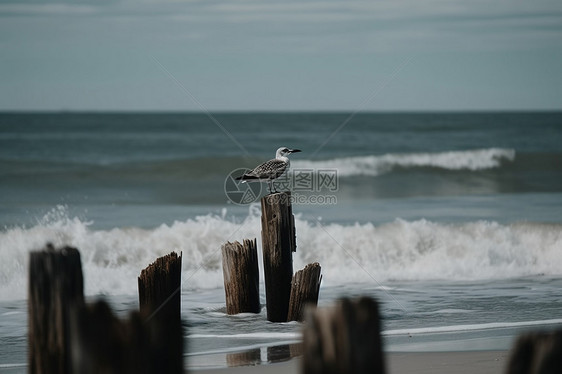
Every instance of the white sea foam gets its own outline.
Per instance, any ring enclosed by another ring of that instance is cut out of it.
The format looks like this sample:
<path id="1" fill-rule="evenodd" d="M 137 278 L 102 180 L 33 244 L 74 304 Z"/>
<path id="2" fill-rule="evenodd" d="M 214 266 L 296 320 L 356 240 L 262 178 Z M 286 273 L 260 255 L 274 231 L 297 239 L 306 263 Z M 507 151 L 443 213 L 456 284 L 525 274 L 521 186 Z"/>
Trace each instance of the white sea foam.
<path id="1" fill-rule="evenodd" d="M 395 329 L 387 330 L 380 332 L 384 336 L 412 335 L 421 334 L 433 334 L 452 333 L 515 328 L 554 325 L 558 325 L 562 324 L 562 319 L 550 319 L 546 320 L 538 320 L 511 322 L 499 322 L 472 324 L 452 325 L 417 328 Z M 192 334 L 188 336 L 193 339 L 204 338 L 235 339 L 252 339 L 281 340 L 300 340 L 302 336 L 301 332 L 258 332 L 254 333 L 226 334 Z"/>
<path id="2" fill-rule="evenodd" d="M 503 278 L 540 274 L 551 275 L 562 275 L 562 224 L 523 223 L 507 225 L 483 221 L 458 224 L 445 224 L 422 220 L 413 221 L 397 220 L 382 225 L 364 224 L 342 225 L 307 221 L 296 216 L 298 246 L 294 258 L 294 270 L 302 268 L 308 263 L 318 261 L 323 268 L 323 286 L 362 282 L 378 284 L 390 280 L 429 280 L 436 279 L 469 280 Z M 258 238 L 258 252 L 261 265 L 260 227 L 260 215 L 253 208 L 245 220 L 236 222 L 226 216 L 208 215 L 150 229 L 130 228 L 116 228 L 109 230 L 93 230 L 90 223 L 68 217 L 64 208 L 60 208 L 31 228 L 15 227 L 0 231 L 0 299 L 24 299 L 27 286 L 27 264 L 29 251 L 41 248 L 49 241 L 56 246 L 71 245 L 81 249 L 86 294 L 137 294 L 137 278 L 141 270 L 158 257 L 173 251 L 183 252 L 182 288 L 187 289 L 217 288 L 223 285 L 220 251 L 221 245 L 227 241 Z"/>
<path id="3" fill-rule="evenodd" d="M 444 314 L 460 314 L 473 313 L 474 311 L 475 310 L 463 309 L 441 309 L 439 310 L 426 312 L 423 314 L 431 314 L 429 315 L 437 314 L 435 315 Z"/>
<path id="4" fill-rule="evenodd" d="M 500 322 L 476 324 L 456 325 L 421 328 L 403 329 L 399 329 L 384 331 L 381 334 L 385 336 L 404 335 L 427 334 L 452 333 L 476 331 L 527 327 L 551 325 L 557 325 L 562 324 L 562 319 L 550 319 L 548 320 L 525 321 L 517 322 Z"/>
<path id="5" fill-rule="evenodd" d="M 425 167 L 431 167 L 449 170 L 468 170 L 473 171 L 499 167 L 502 162 L 509 162 L 515 160 L 515 149 L 490 148 L 461 151 L 454 151 L 434 153 L 411 153 L 375 155 L 339 158 L 327 160 L 297 160 L 292 161 L 293 168 L 314 169 L 337 169 L 340 177 L 353 176 L 357 175 L 376 176 L 387 173 L 398 167 L 406 168 Z"/>

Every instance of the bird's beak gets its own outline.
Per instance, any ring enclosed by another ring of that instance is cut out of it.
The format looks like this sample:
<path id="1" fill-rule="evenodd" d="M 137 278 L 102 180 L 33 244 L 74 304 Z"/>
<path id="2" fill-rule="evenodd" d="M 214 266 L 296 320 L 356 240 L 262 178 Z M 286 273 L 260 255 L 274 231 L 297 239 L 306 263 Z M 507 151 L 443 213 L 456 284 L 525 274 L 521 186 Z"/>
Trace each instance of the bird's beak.
<path id="1" fill-rule="evenodd" d="M 301 150 L 297 149 L 292 149 L 294 150 L 289 150 L 290 153 L 294 153 L 301 152 Z"/>

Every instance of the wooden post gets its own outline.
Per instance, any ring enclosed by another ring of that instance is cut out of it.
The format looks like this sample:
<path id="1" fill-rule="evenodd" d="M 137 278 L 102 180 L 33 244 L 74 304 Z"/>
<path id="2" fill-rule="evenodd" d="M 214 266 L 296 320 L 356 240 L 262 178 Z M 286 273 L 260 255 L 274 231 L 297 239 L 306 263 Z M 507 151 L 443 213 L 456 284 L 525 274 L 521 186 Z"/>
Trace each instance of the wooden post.
<path id="1" fill-rule="evenodd" d="M 70 331 L 69 321 L 71 309 L 84 304 L 83 287 L 83 278 L 81 266 L 80 254 L 76 248 L 67 247 L 55 251 L 53 245 L 48 244 L 45 250 L 30 252 L 29 271 L 28 308 L 28 340 L 29 348 L 28 352 L 29 370 L 30 374 L 43 373 L 71 373 L 70 364 L 69 341 Z"/>
<path id="2" fill-rule="evenodd" d="M 547 332 L 543 331 L 531 332 L 522 335 L 518 337 L 512 349 L 505 373 L 510 374 L 554 373 L 558 373 L 562 367 L 562 329 L 557 331 Z"/>
<path id="3" fill-rule="evenodd" d="M 169 318 L 180 319 L 181 273 L 181 253 L 179 257 L 174 251 L 168 255 L 159 258 L 153 263 L 143 270 L 138 278 L 139 304 L 141 313 L 147 316 L 152 317 L 159 315 L 164 316 L 161 318 Z"/>
<path id="4" fill-rule="evenodd" d="M 302 362 L 304 374 L 329 373 L 333 374 L 346 373 L 384 373 L 384 363 L 380 333 L 379 315 L 377 302 L 369 298 L 361 298 L 354 300 L 343 298 L 338 301 L 333 308 L 319 308 L 311 312 L 307 317 L 303 333 L 303 344 L 304 356 Z"/>
<path id="5" fill-rule="evenodd" d="M 72 372 L 83 374 L 108 373 L 121 373 L 125 374 L 142 373 L 153 373 L 150 369 L 151 360 L 150 349 L 150 341 L 138 312 L 129 320 L 122 321 L 115 317 L 107 303 L 103 301 L 99 301 L 93 304 L 84 306 L 76 309 L 71 318 L 72 366 Z"/>
<path id="6" fill-rule="evenodd" d="M 262 217 L 262 239 L 264 270 L 266 293 L 267 319 L 272 322 L 287 322 L 288 308 L 293 271 L 292 266 L 292 254 L 296 249 L 294 219 L 292 212 L 290 192 L 267 194 L 261 199 Z"/>
<path id="7" fill-rule="evenodd" d="M 231 315 L 245 312 L 260 313 L 259 288 L 259 275 L 256 238 L 253 241 L 245 239 L 243 245 L 236 241 L 233 243 L 228 242 L 221 247 L 222 253 L 222 262 L 227 314 Z"/>
<path id="8" fill-rule="evenodd" d="M 122 321 L 114 317 L 108 305 L 103 301 L 90 306 L 84 305 L 83 284 L 80 255 L 77 249 L 69 247 L 56 250 L 49 244 L 45 250 L 31 253 L 29 268 L 29 373 L 128 373 L 132 374 L 147 373 L 183 373 L 183 336 L 179 310 L 179 292 L 165 292 L 162 284 L 170 286 L 173 282 L 153 279 L 164 273 L 177 281 L 178 291 L 181 272 L 181 258 L 177 259 L 175 253 L 157 261 L 154 269 L 138 279 L 145 287 L 140 300 L 147 310 L 143 313 L 132 313 L 129 320 Z M 177 309 L 168 307 L 176 303 L 172 298 L 178 296 Z M 166 297 L 163 304 L 157 305 L 158 298 Z M 177 314 L 177 318 L 170 317 Z"/>
<path id="9" fill-rule="evenodd" d="M 307 304 L 315 307 L 318 301 L 319 289 L 321 281 L 321 266 L 316 261 L 315 263 L 309 264 L 303 269 L 297 272 L 293 277 L 290 296 L 288 316 L 287 321 L 303 321 L 304 317 L 304 309 Z"/>
<path id="10" fill-rule="evenodd" d="M 180 313 L 181 279 L 181 257 L 174 252 L 171 254 L 161 257 L 142 271 L 138 279 L 140 312 L 146 326 L 149 330 L 151 339 L 153 343 L 153 356 L 159 358 L 158 371 L 169 373 L 183 373 L 183 338 Z"/>
<path id="11" fill-rule="evenodd" d="M 79 308 L 71 320 L 72 332 L 72 365 L 73 373 L 87 374 L 106 373 L 136 374 L 183 373 L 182 357 L 183 352 L 179 351 L 175 345 L 179 338 L 181 347 L 182 331 L 181 326 L 174 326 L 174 321 L 166 322 L 157 317 L 147 322 L 140 312 L 132 312 L 127 319 L 117 318 L 104 300 Z"/>

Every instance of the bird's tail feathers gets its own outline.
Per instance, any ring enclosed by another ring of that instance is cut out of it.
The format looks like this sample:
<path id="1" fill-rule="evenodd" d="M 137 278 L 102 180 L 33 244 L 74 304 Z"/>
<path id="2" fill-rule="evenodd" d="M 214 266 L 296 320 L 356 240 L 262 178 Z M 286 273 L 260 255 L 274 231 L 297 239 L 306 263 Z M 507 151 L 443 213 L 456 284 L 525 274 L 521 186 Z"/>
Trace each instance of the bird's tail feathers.
<path id="1" fill-rule="evenodd" d="M 235 178 L 235 180 L 240 180 L 244 181 L 249 180 L 255 180 L 260 178 L 256 176 L 248 175 L 245 174 L 239 177 Z"/>

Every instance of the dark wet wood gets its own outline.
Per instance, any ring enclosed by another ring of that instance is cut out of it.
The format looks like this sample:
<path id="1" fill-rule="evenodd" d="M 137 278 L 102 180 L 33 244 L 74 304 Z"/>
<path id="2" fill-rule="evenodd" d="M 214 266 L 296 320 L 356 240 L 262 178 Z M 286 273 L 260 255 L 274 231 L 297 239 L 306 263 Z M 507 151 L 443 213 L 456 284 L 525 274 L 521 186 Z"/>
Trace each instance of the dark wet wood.
<path id="1" fill-rule="evenodd" d="M 352 300 L 345 298 L 338 300 L 335 306 L 328 308 L 320 308 L 307 312 L 305 326 L 303 332 L 303 348 L 302 373 L 307 374 L 313 374 L 328 373 L 332 374 L 355 373 L 385 373 L 380 330 L 380 321 L 377 302 L 372 299 L 364 297 Z"/>
<path id="2" fill-rule="evenodd" d="M 159 258 L 142 271 L 138 279 L 140 314 L 150 337 L 151 344 L 150 353 L 152 367 L 156 370 L 150 372 L 182 373 L 183 369 L 183 338 L 181 326 L 181 277 L 182 257 L 173 252 L 168 255 Z"/>
<path id="3" fill-rule="evenodd" d="M 226 306 L 227 314 L 231 315 L 245 312 L 256 313 L 260 313 L 259 288 L 259 277 L 257 247 L 256 239 L 252 240 L 245 239 L 242 244 L 236 241 L 234 243 L 228 242 L 221 247 L 222 253 L 222 261 Z"/>
<path id="4" fill-rule="evenodd" d="M 149 320 L 138 311 L 133 312 L 126 318 L 118 318 L 111 310 L 108 304 L 104 301 L 99 301 L 93 304 L 82 307 L 72 317 L 72 341 L 73 373 L 88 374 L 106 373 L 125 374 L 131 374 L 184 373 L 183 366 L 183 337 L 182 326 L 175 319 L 165 320 L 155 317 Z"/>
<path id="5" fill-rule="evenodd" d="M 261 199 L 262 217 L 262 239 L 267 315 L 267 319 L 272 322 L 286 322 L 293 274 L 292 261 L 292 254 L 296 249 L 295 231 L 290 196 L 289 192 L 268 194 Z"/>
<path id="6" fill-rule="evenodd" d="M 46 373 L 52 374 L 63 373 L 71 373 L 70 342 L 70 328 L 69 323 L 71 311 L 76 307 L 82 306 L 84 302 L 83 291 L 83 278 L 80 258 L 80 254 L 76 248 L 68 247 L 57 249 L 48 244 L 44 250 L 31 252 L 29 264 L 28 313 L 28 351 L 29 373 L 33 374 Z"/>
<path id="7" fill-rule="evenodd" d="M 562 369 L 562 330 L 548 332 L 544 331 L 539 331 L 526 333 L 518 337 L 512 349 L 505 373 L 512 374 L 560 373 Z"/>
<path id="8" fill-rule="evenodd" d="M 159 258 L 153 263 L 143 270 L 138 278 L 139 304 L 141 313 L 150 317 L 161 316 L 160 318 L 169 318 L 180 319 L 181 273 L 181 255 L 179 256 L 174 252 Z"/>
<path id="9" fill-rule="evenodd" d="M 316 262 L 306 266 L 305 268 L 295 273 L 292 281 L 288 315 L 288 321 L 303 321 L 305 306 L 316 307 L 318 300 L 319 291 L 321 280 L 321 266 Z"/>

